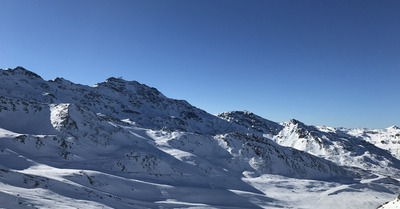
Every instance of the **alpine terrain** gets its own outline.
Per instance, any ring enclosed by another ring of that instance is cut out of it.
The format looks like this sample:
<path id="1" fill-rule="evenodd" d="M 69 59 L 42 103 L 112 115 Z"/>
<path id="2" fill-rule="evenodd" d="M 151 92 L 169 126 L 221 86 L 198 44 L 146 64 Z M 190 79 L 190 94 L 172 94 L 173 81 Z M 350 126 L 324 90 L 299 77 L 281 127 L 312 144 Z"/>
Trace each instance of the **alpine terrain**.
<path id="1" fill-rule="evenodd" d="M 400 193 L 400 129 L 394 126 L 384 129 L 350 129 L 307 125 L 295 119 L 282 123 L 273 122 L 247 111 L 232 111 L 213 115 L 191 105 L 185 101 L 168 98 L 156 89 L 134 81 L 127 81 L 113 77 L 92 87 L 73 83 L 62 78 L 46 81 L 36 74 L 20 67 L 0 71 L 0 208 L 321 208 L 374 209 L 386 202 L 399 206 L 399 201 L 393 201 Z M 381 206 L 385 208 L 396 208 L 391 206 Z"/>

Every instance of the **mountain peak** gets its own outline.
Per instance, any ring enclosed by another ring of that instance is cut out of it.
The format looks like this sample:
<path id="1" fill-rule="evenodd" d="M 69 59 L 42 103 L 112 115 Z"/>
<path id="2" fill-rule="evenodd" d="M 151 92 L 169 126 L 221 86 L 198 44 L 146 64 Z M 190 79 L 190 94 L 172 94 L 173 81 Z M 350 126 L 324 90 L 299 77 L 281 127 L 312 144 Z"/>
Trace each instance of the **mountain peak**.
<path id="1" fill-rule="evenodd" d="M 290 119 L 289 121 L 283 123 L 286 125 L 291 125 L 289 124 L 301 126 L 306 126 L 304 123 L 298 120 L 294 119 Z"/>
<path id="2" fill-rule="evenodd" d="M 95 87 L 100 87 L 102 86 L 110 88 L 116 91 L 121 92 L 127 90 L 134 90 L 136 91 L 140 89 L 140 91 L 146 91 L 144 92 L 149 93 L 151 92 L 156 95 L 161 95 L 161 91 L 160 93 L 156 88 L 147 86 L 136 81 L 128 81 L 121 78 L 111 77 L 104 82 L 99 83 L 95 84 Z"/>
<path id="3" fill-rule="evenodd" d="M 121 78 L 123 77 L 117 77 L 119 78 L 114 77 L 110 77 L 104 82 L 109 83 L 124 83 L 129 82 L 123 79 Z"/>
<path id="4" fill-rule="evenodd" d="M 394 125 L 389 127 L 386 129 L 399 130 L 400 130 L 400 128 Z"/>
<path id="5" fill-rule="evenodd" d="M 295 119 L 291 119 L 289 122 L 294 124 L 298 124 L 301 123 L 301 122 Z"/>
<path id="6" fill-rule="evenodd" d="M 68 80 L 61 77 L 57 77 L 54 79 L 49 81 L 52 82 L 53 82 L 61 84 L 66 84 L 73 85 L 76 83 L 72 83 L 74 82 Z"/>
<path id="7" fill-rule="evenodd" d="M 19 74 L 32 78 L 37 78 L 42 79 L 42 77 L 37 74 L 26 69 L 20 66 L 17 66 L 17 67 L 13 69 L 8 68 L 4 71 L 6 72 L 10 72 L 11 74 L 12 75 Z"/>
<path id="8" fill-rule="evenodd" d="M 278 123 L 265 119 L 253 113 L 246 110 L 243 111 L 230 111 L 217 114 L 217 117 L 221 118 L 229 122 L 231 122 L 246 128 L 248 131 L 253 129 L 254 133 L 256 133 L 260 134 L 261 133 L 271 133 L 275 134 L 281 130 L 283 128 Z"/>

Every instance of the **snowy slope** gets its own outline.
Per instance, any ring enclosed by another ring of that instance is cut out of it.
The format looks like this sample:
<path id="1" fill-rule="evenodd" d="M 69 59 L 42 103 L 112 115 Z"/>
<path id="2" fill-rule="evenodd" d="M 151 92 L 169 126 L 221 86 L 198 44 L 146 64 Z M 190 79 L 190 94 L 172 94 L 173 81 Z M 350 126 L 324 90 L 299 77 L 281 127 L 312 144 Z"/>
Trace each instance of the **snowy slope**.
<path id="1" fill-rule="evenodd" d="M 351 135 L 358 137 L 360 137 L 380 148 L 390 151 L 393 155 L 400 159 L 400 128 L 399 128 L 395 126 L 391 126 L 391 127 L 384 129 L 343 129 L 343 132 L 344 131 Z"/>
<path id="2" fill-rule="evenodd" d="M 377 208 L 380 209 L 400 209 L 400 196 L 394 200 L 384 204 L 385 205 L 383 205 Z"/>
<path id="3" fill-rule="evenodd" d="M 384 202 L 393 199 L 395 194 L 400 192 L 399 182 L 378 172 L 371 173 L 364 169 L 362 162 L 355 170 L 343 167 L 334 160 L 279 145 L 272 140 L 286 130 L 285 126 L 267 120 L 248 112 L 230 112 L 215 116 L 197 108 L 184 101 L 167 98 L 154 88 L 136 82 L 113 78 L 92 87 L 76 84 L 61 78 L 46 82 L 38 75 L 23 68 L 0 70 L 0 208 L 158 208 L 312 208 L 311 201 L 317 201 L 326 208 L 375 208 Z M 382 157 L 390 165 L 397 163 L 389 155 Z M 368 152 L 375 153 L 376 146 L 369 144 L 365 148 Z M 337 197 L 347 200 L 338 203 Z M 369 197 L 369 201 L 360 201 Z"/>
<path id="4" fill-rule="evenodd" d="M 2 88 L 0 90 L 0 95 L 4 97 L 49 104 L 68 103 L 84 106 L 96 113 L 100 113 L 118 119 L 129 119 L 141 127 L 160 129 L 164 127 L 172 130 L 187 131 L 203 133 L 216 133 L 229 131 L 224 129 L 231 127 L 226 122 L 197 108 L 182 100 L 170 99 L 166 97 L 156 89 L 134 81 L 130 82 L 115 78 L 109 78 L 107 81 L 97 84 L 93 87 L 76 84 L 61 78 L 57 78 L 51 81 L 45 81 L 39 76 L 23 68 L 19 67 L 15 69 L 2 70 L 1 75 Z"/>
<path id="5" fill-rule="evenodd" d="M 115 144 L 115 137 L 130 138 L 132 134 L 132 127 L 139 127 L 144 129 L 161 130 L 169 132 L 175 131 L 197 134 L 205 138 L 210 134 L 214 135 L 230 133 L 237 131 L 242 132 L 246 129 L 214 116 L 192 106 L 186 102 L 167 98 L 155 89 L 135 82 L 128 82 L 120 79 L 110 78 L 106 82 L 98 84 L 94 87 L 76 85 L 63 79 L 47 82 L 43 80 L 37 75 L 21 68 L 3 71 L 3 80 L 6 85 L 2 89 L 4 93 L 3 102 L 1 106 L 3 110 L 0 115 L 4 122 L 3 128 L 17 133 L 54 135 L 57 130 L 56 135 L 69 138 L 69 142 L 77 144 L 81 140 L 90 141 L 96 144 L 107 147 Z M 337 168 L 333 173 L 327 170 L 326 176 L 339 175 L 346 173 Z M 275 146 L 279 146 L 268 142 L 268 139 L 256 139 Z M 26 86 L 18 85 L 18 81 L 25 81 Z M 247 134 L 242 134 L 238 140 L 247 138 Z M 17 118 L 18 122 L 7 123 Z M 22 96 L 26 90 L 28 96 Z M 255 149 L 250 144 L 248 149 Z M 46 125 L 39 124 L 35 121 L 39 121 Z M 19 86 L 13 89 L 13 84 Z M 201 137 L 198 141 L 205 141 Z M 70 151 L 72 157 L 74 152 Z M 309 156 L 303 152 L 302 155 Z M 150 140 L 146 139 L 145 144 Z M 51 99 L 46 98 L 50 95 Z M 326 164 L 331 162 L 322 162 Z M 152 150 L 148 152 L 156 152 Z"/>
<path id="6" fill-rule="evenodd" d="M 270 139 L 283 146 L 290 147 L 327 159 L 343 166 L 359 168 L 372 171 L 377 174 L 387 175 L 396 178 L 400 178 L 400 160 L 396 157 L 398 136 L 400 136 L 400 129 L 393 127 L 382 130 L 356 129 L 339 129 L 323 126 L 308 126 L 301 122 L 294 119 L 284 123 L 280 124 L 264 119 L 252 113 L 245 111 L 237 111 L 233 112 L 227 112 L 216 115 L 228 121 L 248 128 L 248 132 Z"/>
<path id="7" fill-rule="evenodd" d="M 247 133 L 248 132 L 249 132 L 259 136 L 270 137 L 271 137 L 279 133 L 282 130 L 283 126 L 272 121 L 267 120 L 248 111 L 229 111 L 231 112 L 226 112 L 218 114 L 217 113 L 217 117 L 219 117 L 231 123 L 239 125 L 245 128 Z"/>
<path id="8" fill-rule="evenodd" d="M 378 147 L 369 142 L 365 139 L 367 138 L 352 134 L 350 131 L 345 131 L 328 127 L 319 127 L 309 126 L 296 120 L 290 120 L 290 121 L 283 123 L 284 128 L 278 135 L 274 136 L 274 140 L 281 145 L 295 148 L 329 160 L 335 162 L 340 165 L 352 167 L 356 167 L 372 171 L 378 174 L 388 175 L 396 178 L 400 178 L 400 160 L 394 156 L 387 150 Z"/>

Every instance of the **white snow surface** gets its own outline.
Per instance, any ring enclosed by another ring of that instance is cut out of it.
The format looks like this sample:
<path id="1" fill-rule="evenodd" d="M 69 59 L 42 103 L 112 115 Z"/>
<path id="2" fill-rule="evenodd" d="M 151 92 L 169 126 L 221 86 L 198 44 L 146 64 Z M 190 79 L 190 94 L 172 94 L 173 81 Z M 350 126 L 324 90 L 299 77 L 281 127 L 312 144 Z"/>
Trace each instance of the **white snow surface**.
<path id="1" fill-rule="evenodd" d="M 388 202 L 383 205 L 377 208 L 380 209 L 400 209 L 400 195 L 399 197 L 392 201 Z"/>
<path id="2" fill-rule="evenodd" d="M 155 89 L 134 81 L 111 78 L 92 87 L 76 84 L 61 78 L 45 82 L 40 76 L 21 67 L 0 71 L 0 208 L 328 208 L 375 208 L 397 197 L 400 192 L 399 173 L 399 128 L 393 127 L 382 130 L 356 129 L 343 129 L 309 126 L 295 120 L 280 124 L 265 119 L 247 111 L 226 112 L 214 116 L 183 101 L 167 98 Z"/>

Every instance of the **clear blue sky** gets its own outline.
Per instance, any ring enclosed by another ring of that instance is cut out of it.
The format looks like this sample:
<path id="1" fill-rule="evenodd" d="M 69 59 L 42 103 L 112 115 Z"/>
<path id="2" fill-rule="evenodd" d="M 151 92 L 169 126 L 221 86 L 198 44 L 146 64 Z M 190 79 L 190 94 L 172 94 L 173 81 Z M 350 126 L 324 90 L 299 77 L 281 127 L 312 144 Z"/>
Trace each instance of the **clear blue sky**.
<path id="1" fill-rule="evenodd" d="M 92 85 L 112 76 L 137 81 L 157 88 L 168 97 L 186 100 L 192 104 L 211 113 L 233 110 L 249 110 L 268 119 L 279 122 L 295 118 L 308 124 L 334 126 L 383 128 L 393 125 L 400 125 L 400 0 L 315 0 L 311 1 L 265 0 L 141 0 L 107 0 L 0 0 L 0 69 L 22 66 L 37 73 L 47 80 L 62 77 L 77 83 Z"/>

